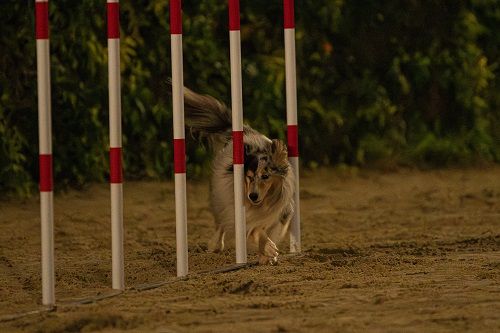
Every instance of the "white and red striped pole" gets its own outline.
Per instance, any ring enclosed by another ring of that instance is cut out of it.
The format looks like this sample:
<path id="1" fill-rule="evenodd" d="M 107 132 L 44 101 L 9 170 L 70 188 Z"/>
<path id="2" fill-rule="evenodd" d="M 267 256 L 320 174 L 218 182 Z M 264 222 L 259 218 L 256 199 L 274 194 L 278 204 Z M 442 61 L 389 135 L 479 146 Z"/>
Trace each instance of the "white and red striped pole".
<path id="1" fill-rule="evenodd" d="M 229 0 L 229 21 L 230 49 L 231 83 L 232 125 L 233 151 L 234 192 L 235 212 L 235 233 L 236 263 L 247 263 L 246 235 L 246 227 L 244 201 L 244 154 L 243 131 L 242 81 L 241 74 L 241 52 L 240 29 L 240 17 L 239 0 Z"/>
<path id="2" fill-rule="evenodd" d="M 42 286 L 42 303 L 45 305 L 55 305 L 54 257 L 54 238 L 53 199 L 52 143 L 51 122 L 51 103 L 50 70 L 49 35 L 48 4 L 48 0 L 35 0 L 36 32 L 37 71 L 38 93 L 39 144 L 39 183 L 41 215 L 41 254 Z"/>
<path id="3" fill-rule="evenodd" d="M 183 73 L 182 40 L 182 25 L 181 0 L 170 0 L 170 7 L 171 50 L 172 72 L 172 87 L 173 109 L 174 145 L 175 198 L 176 218 L 176 242 L 177 264 L 177 276 L 179 277 L 188 275 L 188 256 L 187 233 L 186 173 L 185 140 L 184 115 Z"/>
<path id="4" fill-rule="evenodd" d="M 125 290 L 124 274 L 123 225 L 123 212 L 122 145 L 121 114 L 120 60 L 120 36 L 119 13 L 119 0 L 107 0 L 107 24 L 108 46 L 108 80 L 109 102 L 110 163 L 111 217 L 112 245 L 112 289 Z"/>
<path id="5" fill-rule="evenodd" d="M 294 0 L 284 0 L 284 30 L 285 52 L 286 82 L 287 127 L 288 152 L 289 160 L 293 168 L 295 176 L 295 211 L 291 222 L 290 233 L 290 252 L 295 253 L 301 251 L 300 207 L 299 184 L 299 161 L 298 138 L 297 105 L 296 72 L 295 35 L 294 4 Z"/>

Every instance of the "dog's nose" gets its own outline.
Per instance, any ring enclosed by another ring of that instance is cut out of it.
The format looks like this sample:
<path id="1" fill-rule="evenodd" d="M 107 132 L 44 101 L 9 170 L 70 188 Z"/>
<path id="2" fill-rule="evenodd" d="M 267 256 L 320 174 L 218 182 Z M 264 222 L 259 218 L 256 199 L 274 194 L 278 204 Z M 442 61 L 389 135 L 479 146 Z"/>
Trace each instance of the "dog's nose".
<path id="1" fill-rule="evenodd" d="M 256 193 L 250 193 L 249 196 L 250 200 L 254 201 L 253 202 L 257 201 L 258 197 L 258 194 Z"/>

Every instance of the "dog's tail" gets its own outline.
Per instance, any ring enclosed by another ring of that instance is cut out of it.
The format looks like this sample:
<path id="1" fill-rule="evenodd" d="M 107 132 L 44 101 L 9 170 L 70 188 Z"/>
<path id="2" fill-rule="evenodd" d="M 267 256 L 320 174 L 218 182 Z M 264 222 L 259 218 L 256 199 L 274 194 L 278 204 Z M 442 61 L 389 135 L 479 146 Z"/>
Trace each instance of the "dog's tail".
<path id="1" fill-rule="evenodd" d="M 195 136 L 201 139 L 207 139 L 213 149 L 217 143 L 224 143 L 231 139 L 231 111 L 225 104 L 210 96 L 198 94 L 187 88 L 184 88 L 185 116 L 185 125 Z"/>

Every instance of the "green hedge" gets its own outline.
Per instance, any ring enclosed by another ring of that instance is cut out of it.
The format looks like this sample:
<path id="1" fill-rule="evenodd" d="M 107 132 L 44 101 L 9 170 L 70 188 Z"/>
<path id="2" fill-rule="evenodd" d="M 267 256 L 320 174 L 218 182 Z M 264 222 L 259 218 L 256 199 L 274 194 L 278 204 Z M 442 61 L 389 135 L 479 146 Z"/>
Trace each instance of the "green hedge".
<path id="1" fill-rule="evenodd" d="M 500 68 L 500 6 L 497 0 L 447 1 L 314 1 L 296 0 L 299 122 L 302 162 L 307 166 L 338 164 L 363 165 L 382 160 L 421 165 L 445 165 L 483 161 L 500 161 Z M 108 172 L 107 62 L 105 8 L 104 1 L 86 1 L 52 0 L 50 4 L 54 173 L 58 188 L 106 180 Z M 170 177 L 172 173 L 172 155 L 171 104 L 166 83 L 170 75 L 170 44 L 168 22 L 168 0 L 146 1 L 121 2 L 121 45 L 124 166 L 126 179 Z M 36 188 L 38 151 L 35 42 L 34 37 L 34 1 L 2 1 L 0 5 L 0 129 L 0 191 L 27 194 Z M 285 138 L 285 112 L 282 14 L 281 1 L 255 0 L 241 2 L 241 25 L 244 91 L 244 110 L 247 121 L 270 136 Z M 186 86 L 229 102 L 230 82 L 226 4 L 223 0 L 184 1 L 184 65 Z M 188 175 L 201 175 L 208 165 L 208 154 L 202 146 L 189 143 Z"/>

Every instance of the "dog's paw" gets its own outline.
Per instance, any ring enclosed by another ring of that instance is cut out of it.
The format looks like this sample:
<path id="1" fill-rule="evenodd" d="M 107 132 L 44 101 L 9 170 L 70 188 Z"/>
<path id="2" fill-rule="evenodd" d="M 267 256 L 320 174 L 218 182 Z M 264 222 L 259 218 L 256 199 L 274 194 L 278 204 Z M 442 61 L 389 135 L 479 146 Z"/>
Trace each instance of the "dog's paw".
<path id="1" fill-rule="evenodd" d="M 224 248 L 224 244 L 218 243 L 216 244 L 210 244 L 208 247 L 208 252 L 213 253 L 220 253 L 222 252 Z"/>
<path id="2" fill-rule="evenodd" d="M 269 237 L 261 250 L 261 252 L 259 255 L 259 264 L 269 264 L 273 265 L 277 263 L 277 258 L 279 254 L 279 253 L 278 249 L 276 245 Z"/>
<path id="3" fill-rule="evenodd" d="M 277 265 L 278 261 L 278 258 L 276 257 L 270 257 L 260 254 L 259 255 L 259 261 L 258 259 L 259 265 Z"/>
<path id="4" fill-rule="evenodd" d="M 276 245 L 271 239 L 267 238 L 266 242 L 263 248 L 263 254 L 268 257 L 276 257 L 280 254 Z"/>
<path id="5" fill-rule="evenodd" d="M 219 253 L 223 251 L 224 249 L 224 241 L 221 239 L 212 239 L 208 244 L 208 251 L 212 253 Z"/>
<path id="6" fill-rule="evenodd" d="M 208 243 L 208 251 L 212 253 L 219 253 L 223 251 L 224 249 L 224 240 L 225 232 L 219 227 L 214 234 Z"/>

